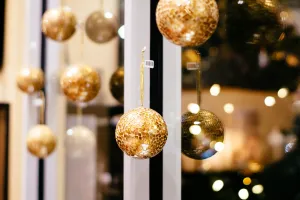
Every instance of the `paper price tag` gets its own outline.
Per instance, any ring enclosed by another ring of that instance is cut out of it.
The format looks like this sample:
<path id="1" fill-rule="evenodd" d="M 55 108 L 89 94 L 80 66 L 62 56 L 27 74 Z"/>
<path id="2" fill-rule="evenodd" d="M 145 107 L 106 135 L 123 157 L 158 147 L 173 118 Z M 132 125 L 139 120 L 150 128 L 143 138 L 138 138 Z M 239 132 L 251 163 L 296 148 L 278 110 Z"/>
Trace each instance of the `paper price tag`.
<path id="1" fill-rule="evenodd" d="M 144 63 L 146 68 L 154 68 L 154 61 L 152 60 L 145 60 L 145 62 Z"/>
<path id="2" fill-rule="evenodd" d="M 191 62 L 187 63 L 187 69 L 190 70 L 196 70 L 200 68 L 200 63 L 196 62 Z"/>

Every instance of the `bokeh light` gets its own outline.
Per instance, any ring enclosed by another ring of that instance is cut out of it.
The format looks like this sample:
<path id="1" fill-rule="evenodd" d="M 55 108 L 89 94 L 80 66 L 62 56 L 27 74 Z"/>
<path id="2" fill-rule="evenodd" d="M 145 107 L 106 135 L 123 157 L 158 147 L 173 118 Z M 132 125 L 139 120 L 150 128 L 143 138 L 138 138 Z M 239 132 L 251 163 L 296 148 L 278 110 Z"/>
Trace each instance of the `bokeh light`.
<path id="1" fill-rule="evenodd" d="M 278 92 L 278 97 L 280 98 L 284 98 L 288 96 L 289 92 L 290 91 L 286 88 L 281 88 Z"/>
<path id="2" fill-rule="evenodd" d="M 243 179 L 243 184 L 246 185 L 250 185 L 252 181 L 250 177 L 247 177 Z"/>
<path id="3" fill-rule="evenodd" d="M 118 30 L 119 37 L 122 39 L 126 38 L 125 37 L 125 28 L 123 24 Z"/>
<path id="4" fill-rule="evenodd" d="M 225 145 L 224 144 L 223 142 L 217 142 L 214 146 L 215 150 L 218 152 L 222 151 L 223 150 Z"/>
<path id="5" fill-rule="evenodd" d="M 197 114 L 200 110 L 200 106 L 199 105 L 194 103 L 190 103 L 188 106 L 188 111 L 194 114 Z"/>
<path id="6" fill-rule="evenodd" d="M 238 192 L 238 197 L 239 195 L 240 199 L 244 200 L 248 199 L 249 195 L 249 193 L 247 189 L 242 189 Z"/>
<path id="7" fill-rule="evenodd" d="M 219 192 L 224 186 L 224 182 L 221 180 L 217 180 L 213 183 L 212 188 L 212 190 L 216 192 Z"/>
<path id="8" fill-rule="evenodd" d="M 211 86 L 213 87 L 210 88 L 210 94 L 213 96 L 218 96 L 220 94 L 221 88 L 219 84 L 215 84 Z"/>
<path id="9" fill-rule="evenodd" d="M 255 194 L 261 194 L 262 193 L 264 189 L 262 185 L 255 185 L 254 187 L 253 185 L 252 192 Z"/>
<path id="10" fill-rule="evenodd" d="M 224 111 L 228 114 L 230 114 L 234 112 L 234 105 L 230 103 L 228 103 L 224 105 Z"/>
<path id="11" fill-rule="evenodd" d="M 201 132 L 201 127 L 198 125 L 192 125 L 189 129 L 190 133 L 194 135 L 199 135 Z"/>
<path id="12" fill-rule="evenodd" d="M 266 106 L 271 107 L 275 105 L 276 103 L 276 101 L 274 97 L 270 96 L 266 97 L 264 101 Z"/>

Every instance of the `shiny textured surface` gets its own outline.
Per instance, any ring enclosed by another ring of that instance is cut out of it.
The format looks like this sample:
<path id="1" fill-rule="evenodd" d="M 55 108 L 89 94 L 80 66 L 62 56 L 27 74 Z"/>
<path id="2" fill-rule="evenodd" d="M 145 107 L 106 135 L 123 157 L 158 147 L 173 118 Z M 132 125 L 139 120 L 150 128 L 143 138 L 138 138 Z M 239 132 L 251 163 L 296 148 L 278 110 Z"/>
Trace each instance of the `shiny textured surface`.
<path id="1" fill-rule="evenodd" d="M 219 18 L 219 12 L 217 4 L 214 0 L 160 0 L 157 7 L 156 15 L 156 19 L 158 27 L 163 36 L 172 42 L 177 45 L 184 46 L 197 46 L 202 44 L 208 40 L 214 32 L 217 27 Z"/>
<path id="2" fill-rule="evenodd" d="M 41 90 L 44 86 L 44 76 L 43 71 L 39 68 L 22 68 L 17 77 L 17 85 L 19 89 L 26 93 L 32 94 L 33 93 Z"/>
<path id="3" fill-rule="evenodd" d="M 104 43 L 109 41 L 113 39 L 113 38 L 117 36 L 118 27 L 118 23 L 116 18 L 110 13 L 106 13 L 106 14 L 100 11 L 95 11 L 97 12 L 94 12 L 87 18 L 85 26 L 86 33 L 89 38 L 94 42 L 99 43 Z"/>
<path id="4" fill-rule="evenodd" d="M 114 72 L 110 80 L 110 90 L 113 97 L 118 101 L 123 104 L 124 100 L 124 67 L 120 67 Z"/>
<path id="5" fill-rule="evenodd" d="M 58 41 L 63 41 L 67 40 L 74 34 L 76 30 L 77 20 L 74 14 L 70 8 L 68 7 L 59 7 L 61 8 L 50 9 L 45 12 L 42 19 L 42 30 L 45 35 L 53 40 Z"/>
<path id="6" fill-rule="evenodd" d="M 87 65 L 75 65 L 68 67 L 63 73 L 60 80 L 61 87 L 64 93 L 68 98 L 70 100 L 76 102 L 86 102 L 90 101 L 96 97 L 99 92 L 100 88 L 100 77 L 98 73 L 94 68 Z"/>
<path id="7" fill-rule="evenodd" d="M 127 155 L 140 159 L 145 159 L 153 157 L 161 152 L 167 140 L 168 134 L 167 127 L 161 115 L 155 111 L 151 109 L 142 107 L 139 107 L 124 114 L 120 119 L 117 125 L 115 135 L 117 143 L 122 151 L 123 150 Z"/>
<path id="8" fill-rule="evenodd" d="M 39 124 L 30 129 L 27 138 L 27 148 L 30 153 L 35 156 L 39 158 L 44 158 L 51 154 L 54 150 L 56 146 L 56 138 L 49 127 L 48 126 Z"/>
<path id="9" fill-rule="evenodd" d="M 67 130 L 65 140 L 65 144 L 67 148 L 67 149 L 66 153 L 68 157 L 76 158 L 80 158 L 84 156 L 92 154 L 95 149 L 96 145 L 96 137 L 94 133 L 91 130 L 84 126 L 78 125 Z"/>
<path id="10" fill-rule="evenodd" d="M 182 117 L 182 153 L 191 158 L 199 160 L 208 158 L 212 156 L 216 153 L 214 146 L 217 142 L 223 142 L 224 138 L 224 131 L 223 124 L 217 116 L 211 112 L 201 109 L 197 114 L 189 113 L 191 112 L 185 113 Z"/>

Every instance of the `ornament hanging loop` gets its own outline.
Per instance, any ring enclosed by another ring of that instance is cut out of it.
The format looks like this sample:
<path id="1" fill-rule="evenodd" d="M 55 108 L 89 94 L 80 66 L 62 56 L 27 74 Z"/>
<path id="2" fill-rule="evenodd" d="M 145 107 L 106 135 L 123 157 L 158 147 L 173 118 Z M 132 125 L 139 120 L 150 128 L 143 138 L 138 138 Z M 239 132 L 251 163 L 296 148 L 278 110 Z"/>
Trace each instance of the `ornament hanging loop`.
<path id="1" fill-rule="evenodd" d="M 146 48 L 145 46 L 142 50 L 141 55 L 140 73 L 140 97 L 141 105 L 143 108 L 144 98 L 144 62 L 145 64 L 144 54 L 146 50 Z"/>

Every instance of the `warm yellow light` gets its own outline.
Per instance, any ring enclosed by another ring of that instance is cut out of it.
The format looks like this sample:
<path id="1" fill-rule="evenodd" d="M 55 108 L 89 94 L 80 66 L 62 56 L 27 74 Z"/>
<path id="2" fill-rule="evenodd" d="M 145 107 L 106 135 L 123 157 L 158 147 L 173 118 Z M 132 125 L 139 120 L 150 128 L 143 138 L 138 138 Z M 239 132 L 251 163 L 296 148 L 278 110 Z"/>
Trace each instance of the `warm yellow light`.
<path id="1" fill-rule="evenodd" d="M 281 88 L 278 92 L 278 97 L 280 98 L 284 98 L 288 96 L 289 92 L 288 88 Z"/>
<path id="2" fill-rule="evenodd" d="M 234 105 L 230 103 L 228 103 L 224 105 L 224 111 L 229 114 L 233 113 L 234 111 Z"/>
<path id="3" fill-rule="evenodd" d="M 242 189 L 238 192 L 238 197 L 239 195 L 240 199 L 244 200 L 248 199 L 249 195 L 249 193 L 247 189 Z"/>
<path id="4" fill-rule="evenodd" d="M 275 105 L 276 103 L 276 101 L 274 97 L 270 96 L 266 97 L 264 101 L 266 106 L 271 107 Z"/>
<path id="5" fill-rule="evenodd" d="M 261 194 L 262 193 L 264 189 L 262 185 L 255 185 L 254 187 L 253 185 L 252 192 L 255 194 Z"/>
<path id="6" fill-rule="evenodd" d="M 250 185 L 252 181 L 251 178 L 247 177 L 243 179 L 243 184 L 246 185 Z"/>
<path id="7" fill-rule="evenodd" d="M 194 103 L 190 103 L 188 106 L 189 113 L 190 112 L 194 114 L 197 114 L 200 110 L 200 109 L 199 105 Z"/>
<path id="8" fill-rule="evenodd" d="M 105 15 L 105 18 L 111 19 L 113 16 L 114 15 L 110 12 L 105 12 L 104 17 Z"/>
<path id="9" fill-rule="evenodd" d="M 214 147 L 217 152 L 219 152 L 223 150 L 224 148 L 224 143 L 220 142 L 217 142 Z"/>
<path id="10" fill-rule="evenodd" d="M 213 183 L 212 187 L 213 191 L 218 192 L 224 187 L 224 182 L 221 180 L 217 180 Z"/>
<path id="11" fill-rule="evenodd" d="M 195 135 L 199 135 L 201 132 L 201 127 L 198 125 L 193 125 L 191 126 L 190 126 L 189 130 L 191 134 Z"/>
<path id="12" fill-rule="evenodd" d="M 219 84 L 214 84 L 210 89 L 210 94 L 213 96 L 218 96 L 221 90 L 221 88 Z"/>

